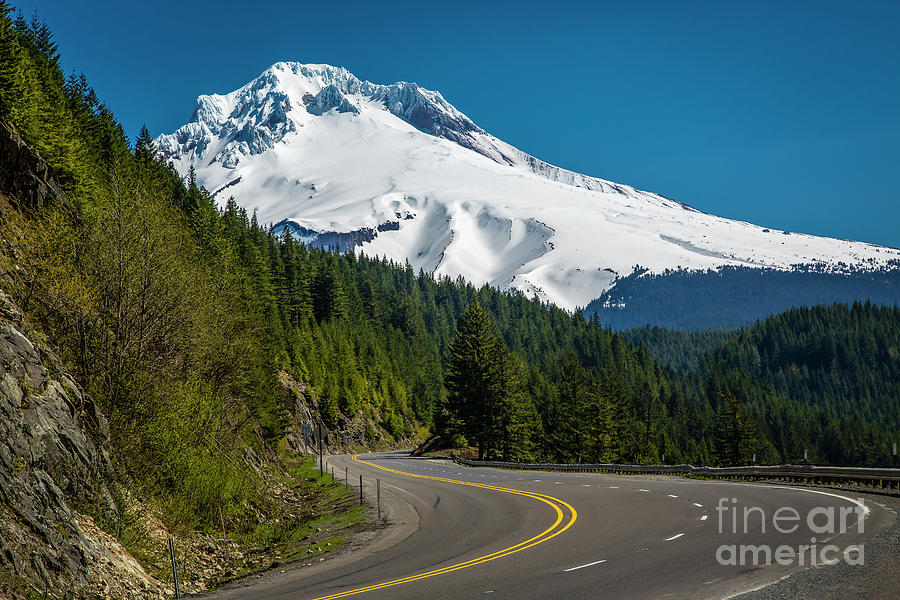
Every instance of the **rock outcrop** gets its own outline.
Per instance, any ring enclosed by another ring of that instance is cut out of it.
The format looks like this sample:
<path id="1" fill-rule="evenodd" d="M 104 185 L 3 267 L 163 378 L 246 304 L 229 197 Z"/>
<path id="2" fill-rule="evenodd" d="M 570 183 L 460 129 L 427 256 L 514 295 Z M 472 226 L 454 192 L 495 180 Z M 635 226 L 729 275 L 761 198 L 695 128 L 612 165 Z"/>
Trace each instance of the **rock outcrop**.
<path id="1" fill-rule="evenodd" d="M 21 312 L 9 296 L 0 289 L 0 597 L 95 598 L 109 597 L 160 598 L 163 590 L 123 548 L 77 508 L 96 515 L 113 514 L 116 506 L 107 486 L 111 465 L 104 447 L 108 437 L 106 419 L 70 376 L 64 372 L 59 359 L 30 332 Z"/>
<path id="2" fill-rule="evenodd" d="M 0 122 L 0 189 L 7 191 L 24 207 L 37 208 L 61 202 L 66 195 L 55 179 L 52 169 L 38 153 L 26 145 L 14 127 Z"/>
<path id="3" fill-rule="evenodd" d="M 335 429 L 322 428 L 322 448 L 325 454 L 339 454 L 356 452 L 366 450 L 407 448 L 418 445 L 423 440 L 416 438 L 408 438 L 396 440 L 371 416 L 367 416 L 364 410 L 354 415 L 338 414 L 338 425 Z M 279 374 L 279 381 L 286 396 L 291 426 L 285 442 L 293 452 L 314 454 L 318 453 L 318 425 L 320 421 L 319 405 L 315 394 L 310 391 L 304 382 L 296 380 L 291 374 L 282 370 Z M 302 434 L 302 424 L 308 424 L 310 428 L 308 437 Z"/>

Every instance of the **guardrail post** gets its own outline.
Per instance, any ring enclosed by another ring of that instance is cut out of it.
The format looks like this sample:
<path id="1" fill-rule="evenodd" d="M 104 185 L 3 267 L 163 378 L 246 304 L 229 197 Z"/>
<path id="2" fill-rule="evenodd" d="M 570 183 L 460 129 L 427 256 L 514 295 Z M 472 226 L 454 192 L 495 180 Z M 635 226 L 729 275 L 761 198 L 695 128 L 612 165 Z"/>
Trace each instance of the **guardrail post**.
<path id="1" fill-rule="evenodd" d="M 380 483 L 380 479 L 376 479 L 377 506 L 377 517 L 380 521 L 381 517 L 381 494 L 380 490 L 381 486 Z"/>
<path id="2" fill-rule="evenodd" d="M 320 476 L 324 474 L 323 465 L 322 439 L 322 424 L 319 420 L 318 427 L 318 435 L 317 437 L 319 454 L 319 458 Z"/>
<path id="3" fill-rule="evenodd" d="M 170 554 L 174 584 L 175 596 L 176 599 L 180 599 L 179 581 L 178 580 L 177 569 L 174 550 L 174 545 L 173 538 L 169 536 L 169 544 Z"/>
<path id="4" fill-rule="evenodd" d="M 362 506 L 363 504 L 363 478 L 362 474 L 360 474 L 359 479 L 359 505 Z"/>

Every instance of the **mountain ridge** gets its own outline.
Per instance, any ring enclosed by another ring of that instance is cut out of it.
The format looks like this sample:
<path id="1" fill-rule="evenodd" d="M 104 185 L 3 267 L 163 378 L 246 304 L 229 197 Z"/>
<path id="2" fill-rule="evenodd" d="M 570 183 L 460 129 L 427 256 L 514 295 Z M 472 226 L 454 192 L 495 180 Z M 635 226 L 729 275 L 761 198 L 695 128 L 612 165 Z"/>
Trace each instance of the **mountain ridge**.
<path id="1" fill-rule="evenodd" d="M 865 270 L 881 268 L 900 257 L 898 249 L 776 230 L 708 214 L 664 196 L 557 167 L 521 151 L 486 132 L 436 92 L 406 81 L 385 85 L 362 81 L 343 67 L 278 62 L 246 85 L 228 94 L 199 96 L 191 122 L 155 141 L 160 154 L 185 175 L 193 166 L 199 180 L 222 201 L 227 190 L 243 208 L 257 211 L 261 222 L 325 234 L 351 234 L 353 249 L 411 264 L 414 268 L 524 293 L 569 309 L 587 305 L 639 265 L 656 274 L 672 269 L 703 270 L 737 265 L 787 270 L 806 263 L 828 270 Z"/>

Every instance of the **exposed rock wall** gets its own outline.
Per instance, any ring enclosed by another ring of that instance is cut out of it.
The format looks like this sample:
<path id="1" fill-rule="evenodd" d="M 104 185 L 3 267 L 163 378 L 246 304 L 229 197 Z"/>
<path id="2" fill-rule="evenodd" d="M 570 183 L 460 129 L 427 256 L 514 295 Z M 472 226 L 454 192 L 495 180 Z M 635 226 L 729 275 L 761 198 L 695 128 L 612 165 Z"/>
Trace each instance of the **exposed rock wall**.
<path id="1" fill-rule="evenodd" d="M 23 207 L 36 208 L 60 202 L 66 195 L 54 178 L 52 168 L 40 156 L 37 152 L 28 147 L 12 126 L 0 122 L 0 189 L 10 193 Z"/>
<path id="2" fill-rule="evenodd" d="M 104 448 L 108 435 L 106 421 L 91 400 L 63 370 L 59 359 L 43 345 L 34 341 L 20 311 L 7 294 L 0 289 L 0 597 L 18 597 L 33 593 L 50 598 L 98 598 L 102 597 L 157 598 L 163 590 L 115 540 L 97 528 L 92 519 L 78 512 L 77 507 L 90 507 L 95 514 L 110 514 L 116 507 L 107 487 L 111 462 Z"/>
<path id="3" fill-rule="evenodd" d="M 286 230 L 295 238 L 312 247 L 333 250 L 340 252 L 351 252 L 357 247 L 372 241 L 377 237 L 379 232 L 396 231 L 401 227 L 399 221 L 387 221 L 378 225 L 377 228 L 365 227 L 347 232 L 320 232 L 309 229 L 289 219 L 284 219 L 273 226 L 273 233 L 280 235 Z M 412 219 L 413 215 L 407 215 L 403 219 Z"/>
<path id="4" fill-rule="evenodd" d="M 337 429 L 322 428 L 322 447 L 326 455 L 409 447 L 418 445 L 422 440 L 418 439 L 406 439 L 394 440 L 377 422 L 361 411 L 355 415 L 347 415 L 339 414 Z M 280 371 L 279 380 L 287 397 L 292 426 L 286 438 L 289 447 L 296 453 L 318 453 L 318 425 L 320 419 L 318 402 L 305 383 L 297 380 L 286 371 Z M 301 426 L 304 422 L 312 426 L 308 442 L 302 434 Z"/>

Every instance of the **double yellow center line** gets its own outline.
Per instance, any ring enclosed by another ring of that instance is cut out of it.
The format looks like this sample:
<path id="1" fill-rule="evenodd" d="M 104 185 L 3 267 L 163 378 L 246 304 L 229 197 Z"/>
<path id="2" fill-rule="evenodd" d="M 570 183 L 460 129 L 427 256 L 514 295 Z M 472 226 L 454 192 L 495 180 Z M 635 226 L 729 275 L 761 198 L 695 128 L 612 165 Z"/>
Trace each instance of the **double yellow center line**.
<path id="1" fill-rule="evenodd" d="M 357 454 L 351 458 L 357 462 L 388 472 L 404 476 L 432 480 L 447 483 L 481 488 L 494 491 L 528 497 L 544 503 L 552 507 L 557 515 L 552 525 L 537 535 L 518 544 L 464 562 L 406 577 L 368 586 L 353 589 L 318 598 L 314 600 L 332 600 L 420 580 L 452 572 L 501 558 L 541 544 L 564 532 L 574 524 L 577 518 L 577 511 L 568 503 L 548 495 L 477 483 L 424 475 L 409 473 L 385 467 L 360 459 Z M 563 510 L 568 510 L 568 521 L 566 514 Z"/>

